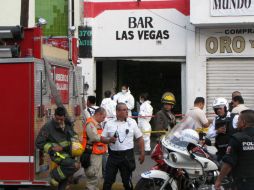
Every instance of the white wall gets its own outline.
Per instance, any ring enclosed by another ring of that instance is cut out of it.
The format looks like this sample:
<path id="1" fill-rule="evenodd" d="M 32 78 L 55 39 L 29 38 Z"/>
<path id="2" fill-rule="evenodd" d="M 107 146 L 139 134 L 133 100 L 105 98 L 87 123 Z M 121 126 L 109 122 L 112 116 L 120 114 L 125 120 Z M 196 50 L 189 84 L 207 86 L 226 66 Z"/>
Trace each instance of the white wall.
<path id="1" fill-rule="evenodd" d="M 188 21 L 187 17 L 175 9 L 159 9 L 157 10 L 123 10 L 105 11 L 97 16 L 94 20 L 93 31 L 93 53 L 95 57 L 133 57 L 156 56 L 185 56 L 185 28 Z M 157 36 L 161 31 L 162 35 L 162 38 L 154 39 L 150 36 L 150 32 L 154 32 Z M 144 38 L 144 34 L 141 38 L 139 34 L 143 34 L 147 31 L 147 38 Z M 167 32 L 169 37 L 162 33 Z M 145 24 L 146 18 L 148 22 L 150 24 Z M 132 36 L 128 33 L 130 32 L 134 35 Z M 132 21 L 136 18 L 136 22 Z"/>
<path id="2" fill-rule="evenodd" d="M 83 25 L 84 23 L 84 1 L 82 0 L 74 0 L 74 25 L 76 28 L 75 33 L 75 37 L 79 38 L 78 37 L 78 26 Z"/>
<path id="3" fill-rule="evenodd" d="M 20 20 L 21 4 L 21 0 L 12 0 L 6 1 L 2 0 L 1 2 L 0 0 L 0 5 L 1 9 L 0 14 L 0 26 L 11 26 L 20 25 Z M 29 0 L 29 21 L 28 26 L 31 27 L 35 26 L 35 1 L 33 0 Z"/>
<path id="4" fill-rule="evenodd" d="M 83 59 L 82 57 L 80 65 L 79 63 L 79 66 L 82 67 L 82 76 L 85 76 L 85 81 L 83 82 L 87 82 L 89 86 L 88 93 L 88 95 L 95 95 L 96 85 L 96 65 L 94 61 L 94 59 Z"/>
<path id="5" fill-rule="evenodd" d="M 145 10 L 108 10 L 103 12 L 93 19 L 84 18 L 84 23 L 92 27 L 93 33 L 93 56 L 98 57 L 157 57 L 158 60 L 161 57 L 175 57 L 179 56 L 182 58 L 186 56 L 186 64 L 183 63 L 182 68 L 187 70 L 182 79 L 186 80 L 182 83 L 186 86 L 186 91 L 184 92 L 182 109 L 185 111 L 194 105 L 193 103 L 196 96 L 201 96 L 206 97 L 206 74 L 205 57 L 199 57 L 199 42 L 196 38 L 195 29 L 189 22 L 189 17 L 186 16 L 174 9 L 158 9 L 153 11 Z M 132 30 L 135 34 L 139 30 L 168 30 L 171 38 L 161 40 L 161 43 L 157 43 L 156 40 L 140 40 L 136 39 L 130 40 L 116 40 L 116 31 L 122 32 Z M 95 64 L 93 59 L 82 59 L 83 74 L 90 86 L 89 93 L 96 89 L 95 83 L 96 85 Z M 114 63 L 109 63 L 108 61 L 103 63 L 103 69 L 106 74 L 103 79 L 103 91 L 112 89 L 114 78 L 113 73 L 115 72 Z M 138 18 L 143 17 L 153 17 L 153 28 L 149 27 L 145 28 L 129 28 L 128 23 L 129 16 Z"/>
<path id="6" fill-rule="evenodd" d="M 199 55 L 199 38 L 198 31 L 195 27 L 190 24 L 187 28 L 187 32 L 186 53 L 186 93 L 187 91 L 186 98 L 186 110 L 187 110 L 193 106 L 195 98 L 199 96 L 206 98 L 206 57 L 202 56 Z"/>

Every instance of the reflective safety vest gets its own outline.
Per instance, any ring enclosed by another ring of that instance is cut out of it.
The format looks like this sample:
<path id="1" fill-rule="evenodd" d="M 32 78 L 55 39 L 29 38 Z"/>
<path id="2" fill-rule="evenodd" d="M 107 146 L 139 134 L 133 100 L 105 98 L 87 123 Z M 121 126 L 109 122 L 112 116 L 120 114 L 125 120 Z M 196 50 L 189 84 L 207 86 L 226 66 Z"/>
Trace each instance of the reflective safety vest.
<path id="1" fill-rule="evenodd" d="M 86 122 L 83 126 L 83 144 L 82 144 L 85 150 L 86 151 L 90 151 L 88 150 L 92 151 L 93 154 L 102 154 L 106 153 L 107 149 L 107 145 L 103 143 L 99 142 L 95 142 L 91 144 L 88 144 L 88 141 L 89 137 L 87 137 L 86 126 L 90 123 L 94 124 L 96 127 L 97 123 L 90 117 L 86 120 Z M 103 130 L 104 129 L 100 128 L 98 130 L 97 128 L 97 133 L 100 137 L 101 135 Z"/>

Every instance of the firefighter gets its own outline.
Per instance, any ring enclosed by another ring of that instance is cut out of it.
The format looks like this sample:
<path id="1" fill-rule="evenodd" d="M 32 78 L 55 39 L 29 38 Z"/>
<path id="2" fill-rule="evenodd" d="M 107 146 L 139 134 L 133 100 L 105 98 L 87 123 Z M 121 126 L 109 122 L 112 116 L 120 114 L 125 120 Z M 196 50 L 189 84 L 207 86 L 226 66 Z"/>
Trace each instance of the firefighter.
<path id="1" fill-rule="evenodd" d="M 79 142 L 77 134 L 74 131 L 72 125 L 66 121 L 66 112 L 65 108 L 61 107 L 57 107 L 55 111 L 54 118 L 44 125 L 41 129 L 36 139 L 36 146 L 42 151 L 49 154 L 51 159 L 57 166 L 50 172 L 51 178 L 50 184 L 54 186 L 58 186 L 58 190 L 64 190 L 68 184 L 68 179 L 80 168 L 80 164 L 75 160 L 75 156 L 81 155 L 83 151 L 82 146 Z"/>
<path id="2" fill-rule="evenodd" d="M 170 92 L 165 92 L 162 96 L 161 102 L 163 105 L 162 109 L 156 113 L 155 120 L 155 130 L 159 131 L 163 130 L 168 131 L 172 129 L 175 125 L 176 124 L 176 120 L 175 116 L 172 112 L 172 110 L 176 102 L 174 94 Z M 159 136 L 158 134 L 157 136 Z"/>
<path id="3" fill-rule="evenodd" d="M 86 190 L 99 190 L 99 180 L 101 176 L 102 170 L 101 172 L 102 166 L 102 155 L 106 153 L 107 149 L 107 145 L 105 143 L 113 143 L 116 139 L 112 137 L 103 141 L 104 143 L 103 143 L 101 142 L 101 138 L 102 128 L 100 123 L 103 122 L 106 117 L 106 110 L 103 108 L 97 108 L 93 116 L 87 119 L 85 126 L 84 124 L 83 139 L 83 147 L 85 147 L 85 150 L 81 157 L 81 163 L 84 168 L 84 169 L 86 176 Z"/>

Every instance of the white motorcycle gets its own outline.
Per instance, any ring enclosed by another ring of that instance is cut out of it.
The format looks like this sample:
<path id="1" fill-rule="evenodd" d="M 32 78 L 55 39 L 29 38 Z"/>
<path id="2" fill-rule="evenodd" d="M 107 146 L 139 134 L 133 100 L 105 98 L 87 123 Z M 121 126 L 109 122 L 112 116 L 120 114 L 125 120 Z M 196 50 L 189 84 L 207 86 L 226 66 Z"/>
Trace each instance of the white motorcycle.
<path id="1" fill-rule="evenodd" d="M 158 164 L 154 168 L 149 171 L 142 173 L 141 176 L 142 177 L 136 185 L 135 190 L 183 190 L 188 189 L 195 190 L 193 189 L 206 190 L 213 189 L 213 185 L 217 176 L 219 175 L 218 167 L 215 160 L 212 158 L 210 153 L 214 154 L 216 152 L 216 148 L 212 147 L 204 147 L 199 144 L 199 137 L 198 133 L 194 129 L 194 121 L 189 117 L 185 117 L 182 121 L 175 126 L 171 131 L 162 138 L 161 143 L 161 147 L 162 157 L 160 161 L 154 159 Z M 157 149 L 152 152 L 152 158 L 156 151 L 158 152 L 158 147 L 154 147 Z M 210 149 L 211 153 L 206 149 Z"/>

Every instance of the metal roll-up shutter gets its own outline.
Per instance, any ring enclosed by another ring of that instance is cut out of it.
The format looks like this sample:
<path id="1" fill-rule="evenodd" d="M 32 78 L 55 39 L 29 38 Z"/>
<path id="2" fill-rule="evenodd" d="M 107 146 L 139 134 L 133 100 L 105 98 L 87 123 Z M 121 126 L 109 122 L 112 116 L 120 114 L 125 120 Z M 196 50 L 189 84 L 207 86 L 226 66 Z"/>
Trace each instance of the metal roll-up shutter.
<path id="1" fill-rule="evenodd" d="M 246 106 L 253 109 L 254 107 L 254 59 L 212 59 L 207 62 L 207 112 L 209 113 L 213 112 L 212 105 L 214 98 L 219 97 L 225 97 L 230 103 L 231 99 L 231 95 L 233 91 L 240 91 L 244 99 Z"/>

